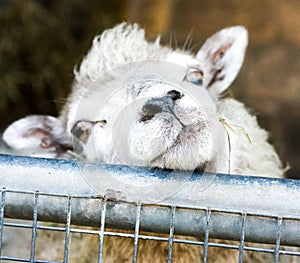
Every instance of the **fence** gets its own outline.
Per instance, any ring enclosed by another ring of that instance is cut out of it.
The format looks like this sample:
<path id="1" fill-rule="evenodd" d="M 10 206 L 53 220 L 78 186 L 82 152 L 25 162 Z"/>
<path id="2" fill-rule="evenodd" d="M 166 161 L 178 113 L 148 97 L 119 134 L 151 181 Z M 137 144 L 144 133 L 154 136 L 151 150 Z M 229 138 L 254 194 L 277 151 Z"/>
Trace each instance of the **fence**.
<path id="1" fill-rule="evenodd" d="M 275 262 L 281 262 L 281 258 L 291 258 L 292 262 L 300 261 L 300 253 L 297 249 L 300 245 L 300 181 L 280 179 L 213 174 L 188 174 L 165 171 L 155 171 L 151 169 L 75 162 L 76 161 L 51 160 L 35 158 L 0 155 L 0 177 L 1 197 L 0 220 L 0 262 L 68 262 L 70 255 L 70 237 L 74 232 L 97 236 L 100 244 L 96 247 L 98 263 L 103 261 L 102 251 L 106 235 L 133 239 L 133 253 L 132 262 L 137 262 L 138 245 L 141 240 L 150 240 L 168 243 L 168 251 L 165 262 L 172 262 L 173 245 L 179 243 L 201 247 L 203 251 L 203 262 L 209 261 L 208 252 L 210 247 L 238 250 L 238 262 L 242 262 L 245 251 L 273 254 Z M 41 259 L 36 256 L 36 250 L 38 245 L 37 232 L 43 230 L 63 232 L 62 253 L 61 260 Z M 14 229 L 27 229 L 30 242 L 27 254 L 19 257 L 5 254 L 5 235 Z M 198 238 L 194 240 L 186 239 L 181 236 L 192 236 Z M 30 220 L 26 221 L 12 220 L 7 218 Z M 43 220 L 54 224 L 42 224 Z M 231 244 L 225 240 L 238 241 Z M 131 181 L 134 187 L 128 186 Z M 133 232 L 123 232 L 129 229 Z M 221 239 L 216 244 L 215 239 Z"/>

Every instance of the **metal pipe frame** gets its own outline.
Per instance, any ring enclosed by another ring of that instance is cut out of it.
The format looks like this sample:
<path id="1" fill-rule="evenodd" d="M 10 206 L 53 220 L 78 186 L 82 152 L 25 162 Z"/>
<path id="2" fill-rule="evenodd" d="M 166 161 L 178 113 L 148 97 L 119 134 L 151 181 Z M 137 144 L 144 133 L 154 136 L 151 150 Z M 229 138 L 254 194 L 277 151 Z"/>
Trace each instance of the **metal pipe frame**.
<path id="1" fill-rule="evenodd" d="M 197 174 L 155 170 L 147 168 L 132 167 L 72 161 L 0 155 L 0 182 L 1 196 L 0 227 L 3 227 L 3 218 L 31 219 L 35 224 L 37 220 L 50 222 L 67 223 L 70 233 L 70 225 L 92 226 L 96 227 L 103 226 L 100 231 L 100 242 L 104 235 L 115 235 L 109 232 L 104 232 L 104 227 L 128 230 L 133 230 L 132 238 L 137 246 L 138 238 L 143 238 L 139 231 L 145 231 L 170 234 L 165 241 L 169 243 L 169 252 L 172 256 L 172 242 L 180 242 L 173 236 L 177 234 L 197 237 L 205 241 L 179 241 L 194 244 L 203 245 L 205 251 L 208 245 L 220 245 L 208 243 L 208 237 L 240 241 L 240 246 L 226 245 L 240 250 L 240 259 L 242 259 L 242 251 L 250 248 L 244 245 L 246 241 L 275 244 L 275 249 L 263 250 L 278 256 L 280 254 L 300 255 L 298 252 L 286 252 L 280 249 L 281 245 L 300 246 L 299 234 L 300 230 L 300 181 L 293 180 L 218 174 Z M 161 189 L 166 189 L 162 196 L 158 196 Z M 103 257 L 99 248 L 99 258 Z"/>

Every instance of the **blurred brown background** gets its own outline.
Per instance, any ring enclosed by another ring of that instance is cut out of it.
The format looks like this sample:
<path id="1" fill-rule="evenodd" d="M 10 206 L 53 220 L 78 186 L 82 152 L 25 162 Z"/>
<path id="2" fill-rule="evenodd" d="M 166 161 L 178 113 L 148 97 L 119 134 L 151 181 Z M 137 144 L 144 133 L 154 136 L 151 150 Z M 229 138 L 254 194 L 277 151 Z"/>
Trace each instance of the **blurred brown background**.
<path id="1" fill-rule="evenodd" d="M 206 38 L 223 27 L 240 24 L 249 28 L 250 42 L 245 63 L 237 79 L 231 87 L 235 95 L 255 111 L 262 126 L 272 132 L 271 140 L 275 145 L 283 160 L 291 165 L 291 169 L 288 173 L 289 178 L 300 178 L 300 37 L 300 0 L 226 0 L 128 0 L 124 1 L 60 0 L 27 1 L 11 0 L 0 0 L 0 110 L 1 114 L 0 131 L 14 120 L 29 114 L 48 114 L 57 115 L 66 98 L 72 83 L 74 66 L 78 64 L 89 48 L 94 35 L 99 34 L 102 30 L 122 21 L 137 22 L 147 29 L 148 39 L 153 39 L 157 34 L 161 34 L 163 43 L 181 47 L 190 34 L 192 39 L 191 47 L 195 53 Z"/>

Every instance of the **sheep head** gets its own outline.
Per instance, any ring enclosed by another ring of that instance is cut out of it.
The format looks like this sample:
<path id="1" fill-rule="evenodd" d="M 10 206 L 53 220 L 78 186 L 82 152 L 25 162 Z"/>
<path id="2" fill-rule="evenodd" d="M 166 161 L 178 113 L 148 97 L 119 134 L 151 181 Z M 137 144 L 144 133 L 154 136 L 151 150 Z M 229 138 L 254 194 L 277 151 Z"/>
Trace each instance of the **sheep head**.
<path id="1" fill-rule="evenodd" d="M 75 80 L 72 91 L 59 119 L 51 119 L 54 117 L 30 116 L 13 123 L 5 132 L 3 138 L 13 148 L 35 148 L 38 156 L 39 149 L 45 150 L 41 156 L 52 157 L 62 157 L 65 151 L 73 145 L 75 152 L 86 159 L 99 162 L 140 166 L 147 166 L 179 170 L 196 170 L 216 172 L 226 172 L 226 165 L 224 161 L 228 156 L 228 144 L 226 132 L 218 114 L 218 105 L 221 95 L 235 78 L 242 64 L 247 44 L 247 30 L 240 26 L 225 28 L 208 39 L 196 55 L 183 51 L 161 46 L 158 40 L 152 43 L 145 40 L 143 31 L 135 25 L 121 24 L 95 38 L 91 49 L 75 73 Z"/>

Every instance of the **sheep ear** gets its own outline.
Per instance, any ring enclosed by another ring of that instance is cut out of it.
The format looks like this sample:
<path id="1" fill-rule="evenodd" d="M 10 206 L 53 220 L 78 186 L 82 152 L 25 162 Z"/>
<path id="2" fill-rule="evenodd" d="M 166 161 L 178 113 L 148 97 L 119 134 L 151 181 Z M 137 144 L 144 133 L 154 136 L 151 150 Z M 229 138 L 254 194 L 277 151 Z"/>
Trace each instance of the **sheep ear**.
<path id="1" fill-rule="evenodd" d="M 5 131 L 3 135 L 3 139 L 8 146 L 22 153 L 22 152 L 32 156 L 52 158 L 58 158 L 63 157 L 67 150 L 71 148 L 68 137 L 66 134 L 64 126 L 62 122 L 58 119 L 54 117 L 50 116 L 36 115 L 32 115 L 16 121 L 9 126 Z"/>
<path id="2" fill-rule="evenodd" d="M 248 34 L 246 29 L 241 26 L 236 26 L 223 29 L 212 36 L 208 39 L 206 41 L 199 51 L 196 56 L 202 68 L 203 74 L 203 84 L 211 93 L 217 97 L 223 92 L 225 91 L 235 78 L 241 67 L 244 59 L 245 52 L 248 42 Z"/>

